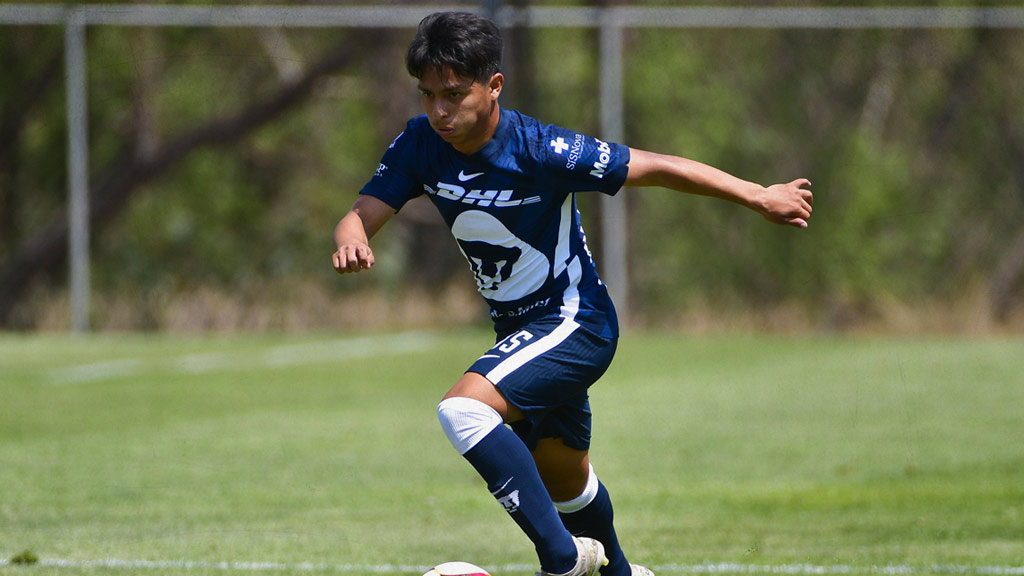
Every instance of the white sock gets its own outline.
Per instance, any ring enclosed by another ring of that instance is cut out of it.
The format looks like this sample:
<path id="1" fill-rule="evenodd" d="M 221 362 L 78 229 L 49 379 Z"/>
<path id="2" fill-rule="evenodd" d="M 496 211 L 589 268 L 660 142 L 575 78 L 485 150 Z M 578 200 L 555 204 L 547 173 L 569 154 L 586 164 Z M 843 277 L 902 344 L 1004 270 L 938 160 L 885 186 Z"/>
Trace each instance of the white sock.
<path id="1" fill-rule="evenodd" d="M 470 450 L 494 429 L 502 424 L 502 419 L 498 412 L 488 405 L 475 399 L 460 397 L 452 397 L 444 400 L 437 406 L 438 416 L 442 427 L 452 446 L 462 455 Z"/>

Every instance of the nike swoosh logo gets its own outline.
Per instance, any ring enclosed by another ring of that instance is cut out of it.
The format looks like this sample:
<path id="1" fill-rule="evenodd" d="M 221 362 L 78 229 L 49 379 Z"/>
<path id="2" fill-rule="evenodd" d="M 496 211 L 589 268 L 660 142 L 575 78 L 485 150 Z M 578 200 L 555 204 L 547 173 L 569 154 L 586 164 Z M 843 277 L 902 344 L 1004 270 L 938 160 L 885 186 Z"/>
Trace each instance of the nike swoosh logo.
<path id="1" fill-rule="evenodd" d="M 475 173 L 466 175 L 461 169 L 458 177 L 459 181 L 466 182 L 484 174 L 483 172 Z"/>

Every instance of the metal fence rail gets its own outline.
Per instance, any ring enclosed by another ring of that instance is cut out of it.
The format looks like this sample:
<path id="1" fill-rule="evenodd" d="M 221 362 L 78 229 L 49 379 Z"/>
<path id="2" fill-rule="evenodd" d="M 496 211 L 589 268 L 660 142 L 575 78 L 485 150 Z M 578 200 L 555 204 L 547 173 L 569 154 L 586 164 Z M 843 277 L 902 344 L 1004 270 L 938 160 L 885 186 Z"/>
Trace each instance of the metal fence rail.
<path id="1" fill-rule="evenodd" d="M 841 29 L 928 28 L 1024 28 L 1024 7 L 927 7 L 797 8 L 697 7 L 663 8 L 622 6 L 603 8 L 564 7 L 501 7 L 495 16 L 501 24 L 517 24 L 538 27 L 597 27 L 607 25 L 630 27 L 708 28 L 837 28 Z M 336 6 L 185 6 L 163 5 L 95 5 L 73 6 L 36 4 L 0 4 L 0 25 L 63 25 L 74 19 L 84 25 L 111 26 L 210 26 L 233 27 L 414 27 L 427 12 L 450 9 L 479 10 L 477 4 L 457 4 L 408 7 Z"/>

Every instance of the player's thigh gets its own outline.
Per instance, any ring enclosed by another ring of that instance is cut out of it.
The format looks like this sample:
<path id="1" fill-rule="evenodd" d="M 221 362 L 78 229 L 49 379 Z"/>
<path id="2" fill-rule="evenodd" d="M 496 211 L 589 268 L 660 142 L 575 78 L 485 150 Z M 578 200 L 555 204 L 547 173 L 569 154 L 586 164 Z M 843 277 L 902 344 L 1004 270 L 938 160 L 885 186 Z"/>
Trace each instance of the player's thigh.
<path id="1" fill-rule="evenodd" d="M 499 413 L 505 422 L 515 422 L 524 418 L 522 411 L 513 404 L 509 402 L 496 386 L 482 375 L 474 372 L 466 372 L 447 393 L 444 398 L 458 397 L 471 398 L 487 404 Z"/>

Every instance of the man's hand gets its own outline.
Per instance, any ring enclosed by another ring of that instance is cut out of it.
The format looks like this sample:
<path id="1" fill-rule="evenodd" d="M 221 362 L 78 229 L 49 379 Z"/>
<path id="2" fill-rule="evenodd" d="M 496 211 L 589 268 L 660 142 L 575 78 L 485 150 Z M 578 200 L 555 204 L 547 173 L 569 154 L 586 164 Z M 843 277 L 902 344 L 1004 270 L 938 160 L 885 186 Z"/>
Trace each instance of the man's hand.
<path id="1" fill-rule="evenodd" d="M 343 245 L 333 254 L 333 265 L 336 271 L 340 274 L 352 273 L 371 268 L 375 261 L 373 253 L 368 245 L 360 243 Z"/>
<path id="2" fill-rule="evenodd" d="M 785 184 L 778 184 L 767 187 L 757 199 L 757 209 L 765 218 L 774 223 L 802 228 L 807 228 L 809 219 L 812 213 L 813 197 L 811 190 L 807 188 L 812 184 L 806 179 L 801 178 Z"/>

